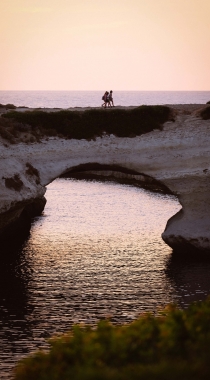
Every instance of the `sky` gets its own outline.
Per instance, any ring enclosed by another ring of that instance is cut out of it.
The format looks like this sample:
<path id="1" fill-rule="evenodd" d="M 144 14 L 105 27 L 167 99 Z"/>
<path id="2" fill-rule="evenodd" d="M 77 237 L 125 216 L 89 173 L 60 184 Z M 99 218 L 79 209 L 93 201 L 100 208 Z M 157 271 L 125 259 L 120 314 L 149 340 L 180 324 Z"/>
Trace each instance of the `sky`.
<path id="1" fill-rule="evenodd" d="M 109 88 L 126 91 L 136 90 L 155 91 L 201 91 L 210 90 L 210 0 L 0 0 L 0 90 L 101 90 Z"/>

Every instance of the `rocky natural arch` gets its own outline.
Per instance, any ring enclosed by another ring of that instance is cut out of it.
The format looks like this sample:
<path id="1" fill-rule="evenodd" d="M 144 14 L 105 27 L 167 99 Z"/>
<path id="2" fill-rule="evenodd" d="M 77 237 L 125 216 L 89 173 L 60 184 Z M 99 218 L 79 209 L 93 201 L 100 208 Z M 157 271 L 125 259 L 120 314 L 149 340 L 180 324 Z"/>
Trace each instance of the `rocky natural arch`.
<path id="1" fill-rule="evenodd" d="M 120 168 L 120 176 L 141 176 L 145 183 L 150 179 L 153 184 L 158 183 L 177 196 L 182 206 L 182 211 L 177 214 L 170 219 L 162 236 L 165 242 L 174 248 L 187 247 L 210 252 L 210 175 L 209 164 L 210 152 L 209 148 L 210 120 L 204 120 L 194 113 L 195 107 L 186 107 L 176 106 L 176 121 L 165 121 L 163 129 L 156 129 L 140 136 L 118 137 L 111 135 L 105 135 L 89 140 L 78 139 L 50 138 L 39 143 L 2 146 L 1 175 L 0 182 L 1 204 L 0 225 L 1 237 L 5 236 L 7 226 L 11 226 L 13 222 L 17 221 L 22 212 L 34 213 L 37 208 L 33 206 L 35 201 L 40 205 L 39 212 L 44 204 L 43 197 L 46 190 L 45 186 L 61 175 L 70 170 L 81 169 L 83 165 L 102 165 L 107 168 Z"/>

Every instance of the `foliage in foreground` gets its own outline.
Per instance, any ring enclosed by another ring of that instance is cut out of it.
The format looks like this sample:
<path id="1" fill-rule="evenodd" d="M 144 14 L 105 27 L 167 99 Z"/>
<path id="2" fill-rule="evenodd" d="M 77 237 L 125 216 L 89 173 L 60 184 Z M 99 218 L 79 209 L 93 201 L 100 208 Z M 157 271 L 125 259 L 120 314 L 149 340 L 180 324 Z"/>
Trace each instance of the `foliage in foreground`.
<path id="1" fill-rule="evenodd" d="M 80 380 L 115 380 L 140 379 L 177 380 L 179 376 L 185 380 L 210 379 L 210 299 L 202 303 L 192 304 L 187 311 L 180 310 L 174 306 L 168 306 L 162 313 L 161 317 L 155 317 L 149 314 L 142 315 L 139 319 L 128 325 L 120 326 L 114 326 L 107 321 L 101 321 L 95 329 L 85 326 L 74 326 L 71 332 L 58 338 L 50 340 L 51 350 L 47 353 L 39 352 L 21 362 L 16 369 L 15 380 L 65 380 L 69 379 Z"/>
<path id="2" fill-rule="evenodd" d="M 21 141 L 28 142 L 32 142 L 39 141 L 39 135 L 35 129 L 34 132 L 30 126 L 11 119 L 10 118 L 0 117 L 0 137 L 1 137 L 5 140 L 11 144 L 15 144 L 17 142 Z"/>
<path id="3" fill-rule="evenodd" d="M 92 109 L 83 111 L 71 110 L 73 111 L 63 110 L 55 112 L 46 112 L 38 110 L 32 111 L 18 112 L 14 111 L 4 114 L 3 117 L 11 120 L 20 124 L 29 126 L 34 130 L 39 129 L 44 135 L 51 136 L 64 136 L 68 138 L 81 139 L 91 139 L 104 134 L 113 134 L 120 137 L 132 137 L 152 131 L 154 129 L 161 129 L 164 122 L 165 122 L 171 118 L 171 112 L 169 107 L 163 106 L 141 106 L 130 109 L 119 109 L 115 108 L 111 109 Z"/>
<path id="4" fill-rule="evenodd" d="M 200 114 L 203 119 L 206 120 L 210 119 L 210 106 L 208 106 L 202 110 Z M 208 102 L 207 104 L 209 104 Z"/>

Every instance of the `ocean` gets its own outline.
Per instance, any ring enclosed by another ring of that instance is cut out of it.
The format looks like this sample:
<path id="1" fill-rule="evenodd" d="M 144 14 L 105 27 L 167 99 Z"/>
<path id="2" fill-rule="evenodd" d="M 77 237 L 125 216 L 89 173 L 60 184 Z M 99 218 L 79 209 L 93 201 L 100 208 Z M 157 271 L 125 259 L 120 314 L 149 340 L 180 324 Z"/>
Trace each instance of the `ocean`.
<path id="1" fill-rule="evenodd" d="M 102 97 L 105 91 L 100 91 L 0 91 L 0 104 L 13 104 L 17 106 L 24 106 L 34 108 L 44 107 L 49 108 L 59 108 L 82 107 L 100 107 L 102 103 Z M 113 97 L 115 106 L 130 106 L 151 105 L 174 104 L 204 104 L 210 100 L 210 91 L 113 91 Z"/>

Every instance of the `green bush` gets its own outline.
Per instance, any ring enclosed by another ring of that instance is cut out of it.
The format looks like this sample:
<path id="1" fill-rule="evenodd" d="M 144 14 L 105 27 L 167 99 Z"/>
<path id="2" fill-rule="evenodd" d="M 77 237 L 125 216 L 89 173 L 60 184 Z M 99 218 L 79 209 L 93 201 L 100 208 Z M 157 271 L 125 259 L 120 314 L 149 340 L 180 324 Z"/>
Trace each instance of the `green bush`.
<path id="1" fill-rule="evenodd" d="M 0 137 L 1 137 L 6 140 L 10 142 L 12 144 L 16 143 L 15 142 L 14 137 L 11 132 L 0 125 Z"/>
<path id="2" fill-rule="evenodd" d="M 0 108 L 11 109 L 16 109 L 17 107 L 15 105 L 11 104 L 5 104 L 7 105 L 0 104 Z"/>
<path id="3" fill-rule="evenodd" d="M 137 320 L 130 324 L 122 326 L 114 326 L 107 321 L 100 321 L 95 329 L 88 326 L 74 326 L 70 332 L 62 336 L 50 340 L 50 352 L 38 352 L 20 362 L 15 370 L 15 380 L 65 380 L 69 379 L 80 380 L 113 380 L 142 379 L 173 380 L 178 378 L 202 380 L 210 378 L 210 298 L 202 303 L 192 304 L 186 311 L 180 310 L 172 305 L 168 306 L 159 317 L 155 317 L 150 314 L 143 315 Z"/>
<path id="4" fill-rule="evenodd" d="M 24 124 L 15 120 L 10 118 L 6 118 L 1 116 L 0 119 L 0 137 L 1 137 L 6 140 L 12 144 L 13 144 L 17 143 L 21 141 L 27 142 L 25 141 L 32 142 L 39 141 L 41 132 L 37 129 L 33 130 L 31 126 L 27 124 Z"/>
<path id="5" fill-rule="evenodd" d="M 210 106 L 209 106 L 205 108 L 200 112 L 201 117 L 205 120 L 206 120 L 210 119 Z"/>
<path id="6" fill-rule="evenodd" d="M 34 129 L 39 129 L 46 135 L 62 135 L 68 138 L 81 139 L 91 139 L 104 134 L 113 134 L 120 137 L 132 137 L 152 131 L 154 129 L 161 129 L 164 122 L 170 119 L 171 115 L 170 108 L 165 106 L 142 106 L 131 109 L 119 109 L 115 108 L 111 109 L 94 109 L 83 111 L 73 111 L 63 110 L 56 112 L 46 112 L 37 110 L 35 111 L 17 112 L 13 111 L 3 115 L 4 118 L 11 119 L 20 123 L 30 125 Z"/>

